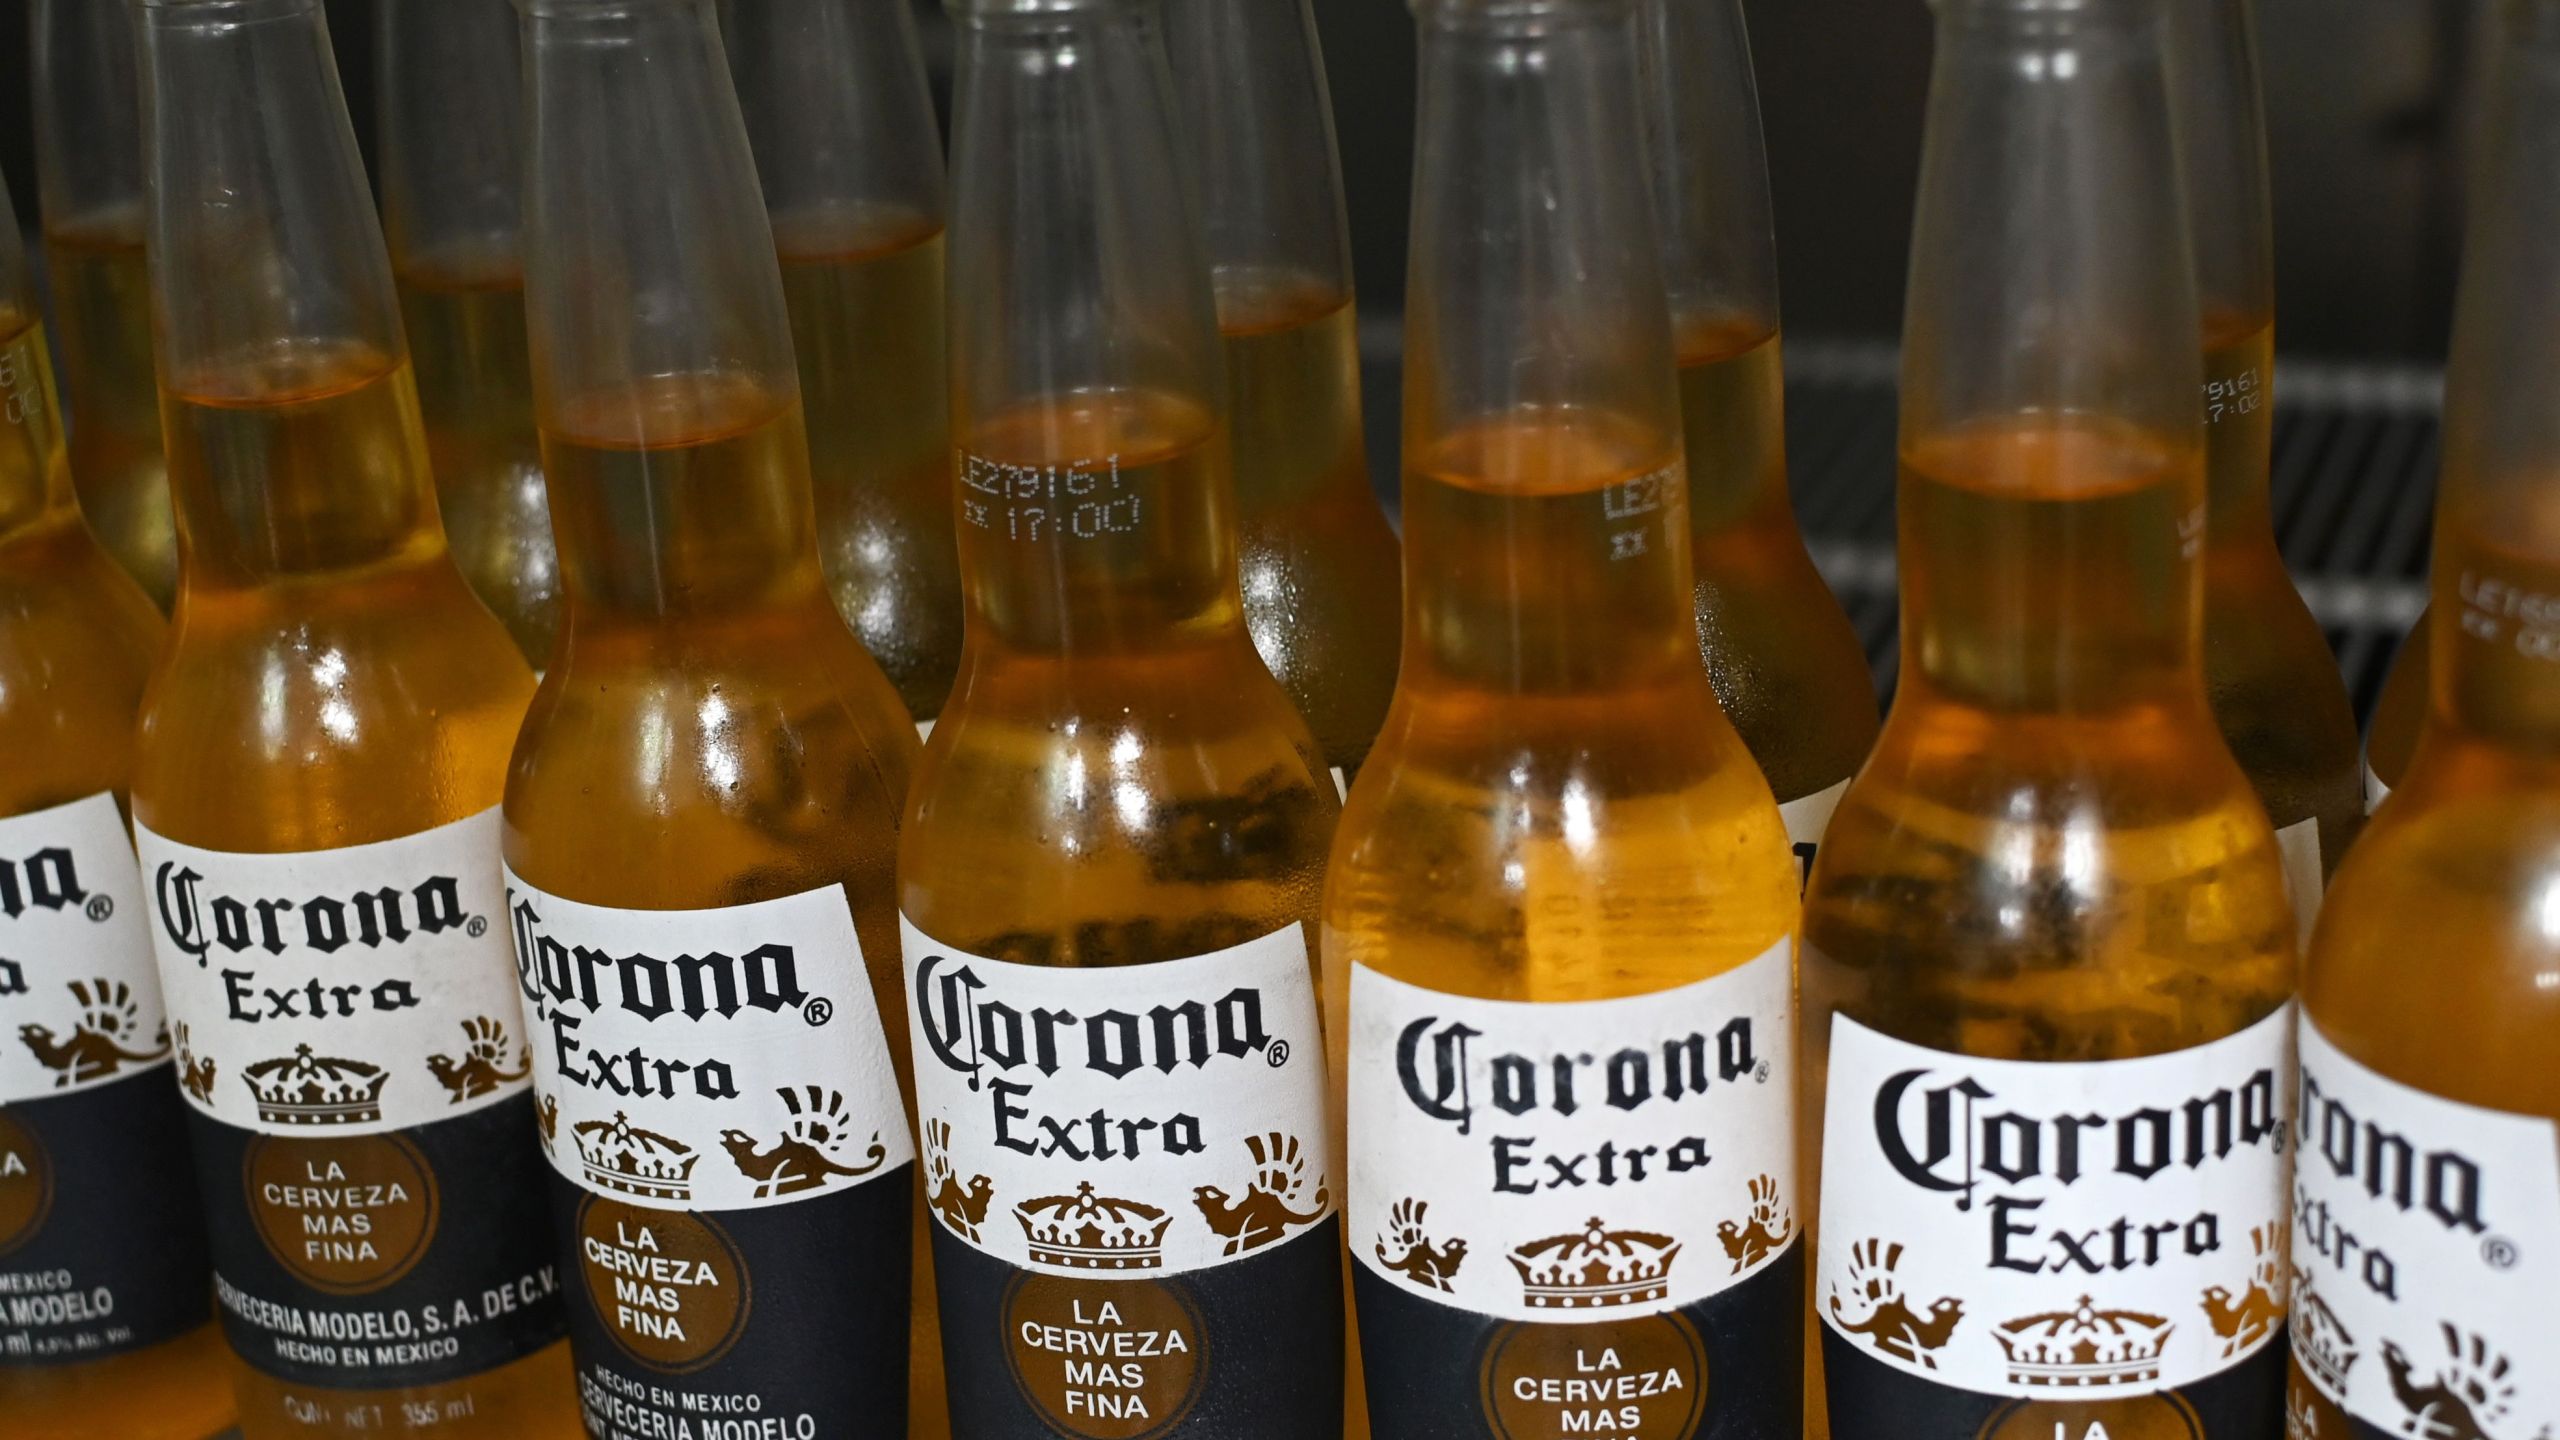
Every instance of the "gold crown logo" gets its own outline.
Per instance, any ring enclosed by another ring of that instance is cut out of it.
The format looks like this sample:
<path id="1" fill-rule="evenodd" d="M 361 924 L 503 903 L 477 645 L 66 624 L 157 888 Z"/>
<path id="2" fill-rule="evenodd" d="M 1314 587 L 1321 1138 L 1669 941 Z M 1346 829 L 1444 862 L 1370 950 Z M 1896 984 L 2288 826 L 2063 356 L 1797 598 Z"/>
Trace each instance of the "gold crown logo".
<path id="1" fill-rule="evenodd" d="M 2347 1374 L 2358 1357 L 2355 1339 L 2325 1300 L 2310 1289 L 2310 1275 L 2296 1266 L 2293 1324 L 2290 1338 L 2294 1357 L 2308 1374 L 2331 1394 L 2346 1394 Z"/>
<path id="2" fill-rule="evenodd" d="M 1996 1328 L 1995 1337 L 2007 1355 L 2009 1383 L 2052 1388 L 2096 1388 L 2157 1381 L 2161 1371 L 2160 1359 L 2174 1325 L 2164 1317 L 2120 1310 L 2100 1310 L 2084 1295 L 2075 1309 L 2037 1314 L 2011 1320 Z"/>
<path id="3" fill-rule="evenodd" d="M 275 1058 L 247 1066 L 242 1077 L 253 1093 L 261 1120 L 277 1125 L 328 1126 L 379 1122 L 382 1114 L 380 1096 L 389 1072 L 365 1061 L 315 1055 L 306 1043 L 291 1056 Z"/>
<path id="4" fill-rule="evenodd" d="M 1610 1230 L 1595 1216 L 1583 1230 L 1530 1242 L 1514 1249 L 1507 1256 L 1523 1281 L 1525 1303 L 1532 1308 L 1587 1309 L 1639 1304 L 1665 1298 L 1668 1274 L 1681 1248 L 1681 1241 L 1664 1235 L 1628 1230 Z"/>
<path id="5" fill-rule="evenodd" d="M 691 1147 L 668 1136 L 633 1126 L 624 1113 L 618 1111 L 612 1121 L 590 1120 L 573 1125 L 573 1142 L 586 1177 L 597 1185 L 637 1196 L 678 1201 L 690 1199 L 690 1176 L 700 1157 Z"/>
<path id="6" fill-rule="evenodd" d="M 1153 1269 L 1162 1265 L 1161 1240 L 1172 1219 L 1164 1209 L 1137 1201 L 1097 1196 L 1091 1183 L 1081 1183 L 1074 1195 L 1042 1197 L 1019 1204 L 1012 1211 L 1025 1232 L 1034 1263 L 1074 1269 Z"/>

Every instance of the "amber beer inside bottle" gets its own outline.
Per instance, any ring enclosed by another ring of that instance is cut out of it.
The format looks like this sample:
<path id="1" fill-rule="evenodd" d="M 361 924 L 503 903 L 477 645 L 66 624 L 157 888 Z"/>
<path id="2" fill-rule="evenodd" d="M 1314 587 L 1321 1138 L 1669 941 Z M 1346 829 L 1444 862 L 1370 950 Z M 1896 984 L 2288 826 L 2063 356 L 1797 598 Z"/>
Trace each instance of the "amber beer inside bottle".
<path id="1" fill-rule="evenodd" d="M 1640 84 L 1655 138 L 1650 162 L 1679 367 L 1698 639 L 1721 703 L 1779 799 L 1797 855 L 1808 866 L 1841 789 L 1872 747 L 1878 720 L 1871 675 L 1856 634 L 1808 555 L 1790 500 L 1785 452 L 1778 281 L 1755 79 L 1741 6 L 1733 0 L 1653 4 L 1639 10 L 1646 61 Z"/>
<path id="2" fill-rule="evenodd" d="M 442 521 L 455 562 L 537 671 L 549 662 L 557 622 L 558 582 L 533 417 L 520 253 L 522 110 L 515 14 L 509 0 L 379 0 L 376 16 L 385 229 L 411 349 Z"/>
<path id="3" fill-rule="evenodd" d="M 1952 0 L 1941 6 L 1904 363 L 1899 495 L 1904 657 L 1896 707 L 1828 832 L 1808 889 L 1803 966 L 1810 1081 L 1820 1086 L 1821 1223 L 1813 1294 L 1832 1436 L 2265 1436 L 2279 1423 L 2285 1252 L 2283 1096 L 2295 932 L 2274 834 L 2208 709 L 2201 654 L 2206 489 L 2193 283 L 2154 8 L 2134 3 Z M 2190 1137 L 2174 1188 L 2125 1141 L 2065 1150 L 2070 1115 L 2119 1134 L 2153 1109 L 2233 1120 Z M 2095 1228 L 2104 1244 L 2076 1256 L 2060 1240 Z M 2074 219 L 1986 228 L 1983 214 Z"/>
<path id="4" fill-rule="evenodd" d="M 2428 708 L 2429 668 L 2433 626 L 2432 610 L 2424 612 L 2414 624 L 2393 660 L 2369 725 L 2366 749 L 2366 800 L 2369 813 L 2396 788 L 2409 767 Z"/>
<path id="5" fill-rule="evenodd" d="M 926 730 L 941 711 L 960 664 L 962 606 L 953 532 L 944 318 L 944 189 L 939 137 L 911 10 L 898 0 L 727 0 L 722 7 L 726 45 L 775 236 L 800 378 L 821 557 L 839 610 Z"/>
<path id="6" fill-rule="evenodd" d="M 2466 242 L 2446 394 L 2429 618 L 2400 661 L 2426 695 L 2423 726 L 2390 792 L 2343 865 L 2305 963 L 2302 1005 L 2290 1427 L 2293 1435 L 2394 1435 L 2428 1427 L 2470 1433 L 2525 1430 L 2560 1412 L 2560 1378 L 2545 1358 L 2560 1351 L 2551 1295 L 2560 1278 L 2560 1070 L 2548 1060 L 2560 1031 L 2560 953 L 2548 916 L 2560 830 L 2560 432 L 2546 394 L 2560 281 L 2547 238 L 2560 208 L 2560 4 L 2529 0 L 2501 11 L 2490 85 L 2496 109 Z"/>
<path id="7" fill-rule="evenodd" d="M 188 559 L 174 632 L 157 665 L 142 718 L 133 793 L 155 933 L 208 1216 L 244 1436 L 556 1437 L 577 1433 L 556 1306 L 543 1281 L 538 1168 L 502 915 L 462 913 L 465 892 L 498 909 L 495 809 L 532 676 L 454 566 L 440 529 L 389 266 L 335 79 L 324 21 L 312 0 L 215 0 L 142 6 L 155 321 L 173 490 Z M 213 920 L 247 896 L 304 917 L 234 949 Z M 347 890 L 375 897 L 343 941 L 325 920 Z M 367 1324 L 391 1328 L 378 1345 L 350 1341 Z"/>
<path id="8" fill-rule="evenodd" d="M 0 237 L 0 616 L 0 747 L 14 758 L 0 778 L 0 863 L 9 867 L 0 945 L 11 956 L 0 1017 L 18 1050 L 0 1061 L 0 1260 L 17 1272 L 19 1304 L 0 1314 L 0 1409 L 11 1435 L 44 1440 L 111 1434 L 145 1440 L 200 1440 L 231 1422 L 230 1391 L 204 1280 L 206 1253 L 132 855 L 122 807 L 133 761 L 133 717 L 164 629 L 158 613 L 84 524 L 71 487 L 51 369 L 13 220 Z M 0 189 L 0 219 L 13 214 Z"/>
<path id="9" fill-rule="evenodd" d="M 1313 731 L 1339 784 L 1358 771 L 1385 715 L 1395 681 L 1399 566 L 1397 544 L 1370 484 L 1362 431 L 1356 307 L 1332 115 L 1311 7 L 1302 0 L 1206 0 L 1167 7 L 1166 26 L 1176 88 L 1194 145 L 1227 374 L 1243 603 L 1257 649 Z"/>
<path id="10" fill-rule="evenodd" d="M 74 485 L 84 514 L 102 542 L 165 611 L 176 592 L 177 550 L 163 453 L 152 350 L 150 299 L 143 240 L 142 146 L 131 18 L 122 0 L 36 0 L 32 17 L 38 174 L 47 269 L 63 357 L 64 398 L 74 418 L 68 445 Z"/>

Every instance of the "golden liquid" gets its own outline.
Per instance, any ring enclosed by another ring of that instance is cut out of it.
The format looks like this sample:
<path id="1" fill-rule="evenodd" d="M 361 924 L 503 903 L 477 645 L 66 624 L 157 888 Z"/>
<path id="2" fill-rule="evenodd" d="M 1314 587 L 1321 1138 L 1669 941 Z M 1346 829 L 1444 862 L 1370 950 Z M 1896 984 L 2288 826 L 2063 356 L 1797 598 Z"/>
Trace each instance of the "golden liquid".
<path id="1" fill-rule="evenodd" d="M 910 214 L 867 213 L 777 220 L 784 291 L 800 372 L 820 554 L 836 607 L 890 679 L 917 721 L 940 714 L 959 668 L 964 615 L 954 537 L 944 336 L 944 239 L 938 223 Z"/>
<path id="2" fill-rule="evenodd" d="M 147 267 L 137 213 L 132 232 L 47 232 L 45 246 L 64 362 L 65 401 L 71 416 L 70 461 L 81 508 L 101 542 L 164 611 L 172 603 L 177 583 L 177 551 L 160 426 Z"/>
<path id="3" fill-rule="evenodd" d="M 1396 679 L 1401 560 L 1397 542 L 1371 487 L 1363 449 L 1355 308 L 1351 297 L 1306 275 L 1221 275 L 1220 299 L 1237 495 L 1241 594 L 1255 647 L 1312 730 L 1328 764 L 1349 775 L 1361 768 L 1385 716 Z"/>
<path id="4" fill-rule="evenodd" d="M 2370 724 L 2367 760 L 2376 777 L 2386 787 L 2397 788 L 2412 759 L 2428 709 L 2432 611 L 2421 614 L 2395 657 Z"/>
<path id="5" fill-rule="evenodd" d="M 427 447 L 449 549 L 472 590 L 503 622 L 526 660 L 539 671 L 548 663 L 556 634 L 559 584 L 532 410 L 532 391 L 522 279 L 513 263 L 475 263 L 468 257 L 408 257 L 398 273 L 399 299 L 412 350 Z"/>
<path id="6" fill-rule="evenodd" d="M 1873 745 L 1879 727 L 1875 693 L 1862 645 L 1840 605 L 1810 560 L 1792 510 L 1785 461 L 1780 337 L 1762 322 L 1738 317 L 1689 326 L 1680 334 L 1680 384 L 1689 484 L 1697 636 L 1722 707 L 1782 803 L 1822 792 L 1853 775 Z"/>
<path id="7" fill-rule="evenodd" d="M 2338 666 L 2320 627 L 2296 590 L 2274 543 L 2268 488 L 2272 433 L 2273 325 L 2267 317 L 2209 316 L 2205 351 L 2208 503 L 2204 664 L 2209 699 L 2226 741 L 2278 830 L 2307 819 L 2317 819 L 2325 868 L 2335 870 L 2362 819 L 2363 806 L 2358 735 Z"/>
<path id="8" fill-rule="evenodd" d="M 1818 1186 L 1822 1089 L 1832 1016 L 1844 1014 L 1891 1037 L 1952 1053 L 2015 1060 L 2080 1062 L 2141 1057 L 2200 1045 L 2243 1030 L 2280 1007 L 2293 990 L 2296 931 L 2277 848 L 2250 788 L 2216 732 L 2196 675 L 2194 557 L 2200 534 L 2201 458 L 2126 425 L 2089 417 L 1979 426 L 1906 441 L 1899 489 L 1905 661 L 1900 693 L 1875 751 L 1833 819 L 1807 895 L 1801 971 L 1805 1006 L 1806 1164 Z"/>
<path id="9" fill-rule="evenodd" d="M 2343 1053 L 2391 1079 L 2455 1102 L 2560 1122 L 2560 1067 L 2552 1060 L 2552 1039 L 2560 1033 L 2560 953 L 2549 924 L 2549 898 L 2560 882 L 2560 664 L 2550 632 L 2503 620 L 2489 636 L 2475 633 L 2468 613 L 2458 643 L 2439 661 L 2439 700 L 2422 745 L 2340 870 L 2313 940 L 2303 979 L 2304 1013 Z M 2493 580 L 2542 598 L 2560 594 L 2560 564 L 2460 534 L 2439 556 L 2436 600 L 2458 606 L 2477 580 Z M 2295 1368 L 2291 1389 L 2318 1420 L 2318 1436 L 2345 1436 L 2344 1418 Z M 2542 535 L 2533 550 L 2547 558 L 2556 548 Z M 2517 1360 L 2548 1368 L 2549 1354 Z"/>
<path id="10" fill-rule="evenodd" d="M 524 661 L 450 561 L 437 522 L 408 366 L 356 346 L 289 342 L 225 368 L 183 376 L 163 400 L 173 488 L 190 559 L 172 630 L 145 697 L 132 793 L 135 818 L 161 835 L 198 848 L 265 853 L 331 849 L 403 837 L 462 819 L 500 803 L 508 757 L 534 683 Z M 564 1342 L 488 1373 L 448 1384 L 374 1391 L 325 1390 L 288 1384 L 233 1363 L 244 1440 L 420 1433 L 446 1440 L 543 1440 L 581 1435 Z"/>
<path id="11" fill-rule="evenodd" d="M 0 770 L 0 817 L 27 814 L 109 791 L 125 798 L 133 766 L 134 717 L 164 628 L 159 613 L 84 525 L 72 495 L 42 327 L 0 303 L 0 752 L 16 758 Z M 83 1363 L 36 1366 L 0 1365 L 0 1434 L 15 1440 L 199 1440 L 231 1423 L 232 1405 L 218 1328 L 211 1323 L 143 1350 Z M 164 1157 L 174 1173 L 186 1170 L 187 1156 Z M 132 1243 L 150 1245 L 157 1237 L 131 1236 Z"/>
<path id="12" fill-rule="evenodd" d="M 507 854 L 515 872 L 540 889 L 589 904 L 630 909 L 714 909 L 840 886 L 850 909 L 907 1104 L 913 1103 L 895 890 L 896 836 L 918 743 L 891 687 L 836 613 L 816 562 L 805 504 L 797 406 L 749 384 L 718 386 L 680 377 L 640 393 L 566 404 L 543 448 L 572 587 L 568 636 L 533 703 L 509 780 Z M 917 1182 L 909 1436 L 948 1435 L 921 1179 Z"/>

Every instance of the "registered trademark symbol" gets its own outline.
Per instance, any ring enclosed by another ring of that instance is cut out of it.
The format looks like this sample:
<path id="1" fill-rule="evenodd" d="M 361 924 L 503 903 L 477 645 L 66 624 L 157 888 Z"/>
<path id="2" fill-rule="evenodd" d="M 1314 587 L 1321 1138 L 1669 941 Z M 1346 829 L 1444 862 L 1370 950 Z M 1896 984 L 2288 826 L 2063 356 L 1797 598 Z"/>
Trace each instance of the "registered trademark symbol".
<path id="1" fill-rule="evenodd" d="M 473 916 L 466 922 L 466 933 L 470 938 L 477 939 L 485 936 L 488 929 L 488 923 L 485 917 Z"/>
<path id="2" fill-rule="evenodd" d="M 91 922 L 105 922 L 114 914 L 115 906 L 112 897 L 105 895 L 95 895 L 88 900 L 83 911 Z"/>
<path id="3" fill-rule="evenodd" d="M 1770 1062 L 1764 1059 L 1755 1066 L 1753 1073 L 1753 1077 L 1756 1083 L 1764 1084 L 1768 1082 L 1773 1072 Z"/>
<path id="4" fill-rule="evenodd" d="M 2493 1235 L 2481 1241 L 2481 1251 L 2484 1261 L 2494 1269 L 2502 1271 L 2512 1270 L 2520 1263 L 2521 1257 L 2517 1245 L 2508 1237 Z"/>
<path id="5" fill-rule="evenodd" d="M 804 1018 L 807 1024 L 813 1027 L 826 1025 L 832 1018 L 835 1009 L 831 1001 L 822 997 L 810 999 L 803 1008 Z"/>
<path id="6" fill-rule="evenodd" d="M 1268 1043 L 1266 1053 L 1267 1063 L 1274 1069 L 1286 1064 L 1292 1052 L 1288 1041 L 1284 1039 L 1275 1039 Z"/>

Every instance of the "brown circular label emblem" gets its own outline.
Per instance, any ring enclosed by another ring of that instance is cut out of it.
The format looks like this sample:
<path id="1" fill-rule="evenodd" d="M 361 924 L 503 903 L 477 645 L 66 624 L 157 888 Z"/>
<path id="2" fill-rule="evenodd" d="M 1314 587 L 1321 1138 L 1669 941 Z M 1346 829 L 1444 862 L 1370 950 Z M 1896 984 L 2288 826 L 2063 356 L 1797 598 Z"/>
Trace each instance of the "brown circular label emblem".
<path id="1" fill-rule="evenodd" d="M 1148 1440 L 1172 1430 L 1196 1404 L 1206 1372 L 1205 1333 L 1195 1306 L 1176 1286 L 1156 1281 L 1102 1281 L 1026 1273 L 1008 1287 L 1004 1309 L 1004 1348 L 1017 1386 L 1054 1428 L 1066 1435 L 1101 1440 Z"/>
<path id="2" fill-rule="evenodd" d="M 261 1136 L 248 1145 L 243 1164 L 250 1214 L 268 1251 L 295 1277 L 326 1293 L 348 1296 L 372 1292 L 399 1280 L 420 1262 L 435 1236 L 441 1204 L 435 1178 L 423 1154 L 403 1136 L 390 1134 L 320 1138 Z"/>
<path id="3" fill-rule="evenodd" d="M 2203 1424 L 2184 1399 L 2173 1393 L 2068 1401 L 2020 1400 L 1994 1413 L 1981 1432 L 1984 1440 L 2118 1440 L 2203 1440 Z"/>
<path id="4" fill-rule="evenodd" d="M 1694 1433 L 1703 1416 L 1708 1378 L 1703 1341 L 1689 1321 L 1676 1313 L 1576 1325 L 1513 1323 L 1498 1330 L 1487 1347 L 1481 1369 L 1482 1401 L 1495 1432 L 1506 1440 L 1556 1440 L 1569 1436 L 1643 1437 L 1647 1440 L 1683 1440 Z"/>
<path id="5" fill-rule="evenodd" d="M 750 1278 L 735 1243 L 711 1219 L 688 1212 L 646 1209 L 591 1195 L 581 1205 L 578 1223 L 579 1262 L 594 1309 L 619 1346 L 640 1362 L 663 1373 L 680 1374 L 698 1370 L 720 1359 L 744 1332 L 751 1307 Z"/>
<path id="6" fill-rule="evenodd" d="M 0 1107 L 0 1255 L 6 1255 L 31 1240 L 47 1220 L 53 1200 L 53 1175 L 46 1156 L 33 1131 L 5 1107 Z"/>

